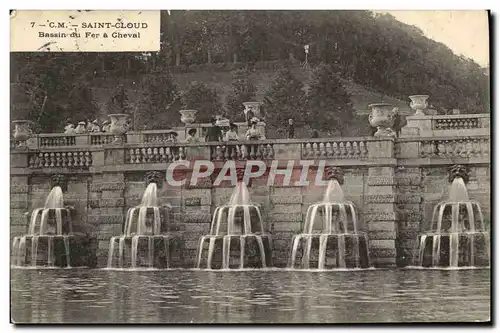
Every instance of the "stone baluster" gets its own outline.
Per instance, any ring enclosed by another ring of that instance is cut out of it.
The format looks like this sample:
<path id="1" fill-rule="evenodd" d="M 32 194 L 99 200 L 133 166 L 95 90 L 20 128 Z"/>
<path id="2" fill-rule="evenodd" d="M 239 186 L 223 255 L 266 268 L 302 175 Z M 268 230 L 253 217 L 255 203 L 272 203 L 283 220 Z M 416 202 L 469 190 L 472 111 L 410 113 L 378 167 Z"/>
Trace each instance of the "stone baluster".
<path id="1" fill-rule="evenodd" d="M 352 148 L 351 142 L 347 141 L 349 142 L 346 142 L 346 149 L 347 157 L 351 158 L 355 155 Z"/>
<path id="2" fill-rule="evenodd" d="M 489 154 L 489 140 L 483 139 L 481 139 L 481 151 L 483 156 L 488 156 Z"/>
<path id="3" fill-rule="evenodd" d="M 340 156 L 341 157 L 345 157 L 347 153 L 346 149 L 345 144 L 342 140 L 339 144 Z"/>
<path id="4" fill-rule="evenodd" d="M 255 152 L 255 159 L 261 160 L 263 155 L 261 151 L 262 147 L 262 145 L 258 144 L 260 145 L 256 145 L 254 146 Z"/>
<path id="5" fill-rule="evenodd" d="M 274 145 L 272 144 L 268 144 L 268 149 L 269 147 L 268 154 L 268 159 L 274 159 Z"/>
<path id="6" fill-rule="evenodd" d="M 367 157 L 368 155 L 368 151 L 366 143 L 362 141 L 361 143 L 360 141 L 360 150 L 362 157 Z"/>
<path id="7" fill-rule="evenodd" d="M 360 156 L 360 152 L 361 154 L 359 147 L 358 142 L 354 141 L 353 144 L 353 150 L 354 156 L 355 158 L 359 158 Z"/>
<path id="8" fill-rule="evenodd" d="M 337 142 L 333 142 L 332 147 L 332 157 L 338 158 L 340 156 L 340 152 Z"/>
<path id="9" fill-rule="evenodd" d="M 247 151 L 245 145 L 242 144 L 237 147 L 239 147 L 238 152 L 238 159 L 242 160 L 247 158 Z"/>
<path id="10" fill-rule="evenodd" d="M 318 145 L 318 152 L 317 156 L 321 157 L 325 157 L 326 155 L 326 148 L 324 143 L 323 142 L 319 142 Z"/>
<path id="11" fill-rule="evenodd" d="M 91 166 L 92 165 L 92 161 L 91 157 L 90 152 L 85 152 L 85 161 L 84 166 L 87 167 Z"/>
<path id="12" fill-rule="evenodd" d="M 217 145 L 215 151 L 215 160 L 219 161 L 223 159 L 223 154 L 221 146 Z"/>

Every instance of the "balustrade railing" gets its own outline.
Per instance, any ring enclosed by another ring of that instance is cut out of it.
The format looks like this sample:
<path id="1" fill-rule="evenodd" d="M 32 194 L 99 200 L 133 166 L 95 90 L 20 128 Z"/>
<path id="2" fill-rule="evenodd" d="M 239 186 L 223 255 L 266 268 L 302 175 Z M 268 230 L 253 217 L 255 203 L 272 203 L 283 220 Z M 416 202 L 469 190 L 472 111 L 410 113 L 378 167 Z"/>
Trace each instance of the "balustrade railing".
<path id="1" fill-rule="evenodd" d="M 301 154 L 303 159 L 328 158 L 353 159 L 363 159 L 368 157 L 367 141 L 361 138 L 358 140 L 327 139 L 320 142 L 307 142 L 301 144 Z"/>
<path id="2" fill-rule="evenodd" d="M 185 147 L 173 146 L 161 146 L 159 147 L 153 147 L 131 148 L 126 149 L 126 153 L 125 162 L 128 164 L 161 163 L 166 163 L 186 159 L 186 151 Z"/>
<path id="3" fill-rule="evenodd" d="M 242 142 L 227 143 L 211 146 L 210 153 L 210 157 L 211 161 L 241 160 L 268 160 L 274 158 L 274 143 L 260 142 L 256 141 L 255 143 L 240 143 Z"/>
<path id="4" fill-rule="evenodd" d="M 142 141 L 145 143 L 167 143 L 172 142 L 171 138 L 171 134 L 169 134 L 173 131 L 166 131 L 164 132 L 144 133 L 142 135 Z"/>
<path id="5" fill-rule="evenodd" d="M 30 154 L 29 161 L 29 168 L 54 168 L 58 167 L 73 168 L 89 168 L 92 164 L 92 156 L 91 152 L 87 151 L 68 151 L 64 152 L 44 152 L 34 153 Z"/>
<path id="6" fill-rule="evenodd" d="M 89 135 L 90 139 L 90 145 L 104 145 L 111 144 L 115 139 L 114 135 L 110 134 L 91 134 Z M 126 142 L 126 136 L 127 135 L 123 136 L 124 142 Z"/>
<path id="7" fill-rule="evenodd" d="M 490 156 L 490 138 L 486 136 L 481 137 L 446 138 L 425 139 L 421 139 L 419 152 L 421 157 L 439 157 L 443 158 L 458 157 L 475 157 Z"/>
<path id="8" fill-rule="evenodd" d="M 470 114 L 465 115 L 452 115 L 432 116 L 432 130 L 453 130 L 464 129 L 487 128 L 489 125 L 490 119 L 489 115 L 481 114 L 476 115 Z"/>
<path id="9" fill-rule="evenodd" d="M 44 136 L 40 135 L 38 138 L 39 142 L 39 147 L 45 148 L 46 147 L 50 147 L 71 146 L 75 146 L 76 144 L 76 136 L 74 135 L 56 135 Z"/>

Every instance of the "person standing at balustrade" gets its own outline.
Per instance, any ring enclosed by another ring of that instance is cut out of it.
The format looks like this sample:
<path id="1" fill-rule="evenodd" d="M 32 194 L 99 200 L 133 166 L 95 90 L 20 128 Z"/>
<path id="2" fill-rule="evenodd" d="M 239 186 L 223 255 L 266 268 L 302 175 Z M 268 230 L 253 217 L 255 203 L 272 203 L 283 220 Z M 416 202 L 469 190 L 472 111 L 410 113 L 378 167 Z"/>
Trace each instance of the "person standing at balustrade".
<path id="1" fill-rule="evenodd" d="M 233 123 L 230 124 L 230 128 L 225 134 L 224 141 L 228 142 L 229 143 L 232 141 L 238 141 L 239 139 L 237 132 L 237 125 Z M 238 146 L 234 145 L 230 145 L 228 144 L 227 146 L 229 158 L 233 159 L 233 155 L 236 155 L 238 150 Z"/>
<path id="2" fill-rule="evenodd" d="M 222 141 L 223 137 L 222 132 L 219 126 L 217 126 L 217 120 L 214 118 L 212 118 L 211 121 L 212 126 L 210 127 L 209 128 L 205 137 L 205 141 L 208 142 L 215 142 Z"/>
<path id="3" fill-rule="evenodd" d="M 75 134 L 74 131 L 75 131 L 74 126 L 71 120 L 67 118 L 66 125 L 64 128 L 64 133 L 67 134 Z"/>
<path id="4" fill-rule="evenodd" d="M 257 127 L 258 120 L 255 116 L 251 121 L 251 127 L 247 130 L 246 135 L 246 139 L 251 141 L 255 140 L 259 140 L 261 139 L 261 135 Z M 249 145 L 249 149 L 248 153 L 251 154 L 257 154 L 258 146 L 257 144 L 251 144 L 253 145 Z"/>
<path id="5" fill-rule="evenodd" d="M 290 118 L 288 121 L 288 137 L 289 139 L 293 139 L 294 137 L 294 124 L 293 119 Z"/>
<path id="6" fill-rule="evenodd" d="M 83 134 L 87 132 L 85 125 L 86 127 L 86 125 L 84 121 L 80 121 L 82 122 L 79 122 L 77 128 L 76 126 L 75 133 L 78 134 Z"/>
<path id="7" fill-rule="evenodd" d="M 75 132 L 75 130 L 74 125 L 70 123 L 71 124 L 69 124 L 65 127 L 65 131 L 64 134 L 71 135 L 77 134 Z"/>
<path id="8" fill-rule="evenodd" d="M 194 128 L 188 130 L 188 135 L 186 139 L 185 138 L 185 143 L 198 143 L 199 141 L 199 140 L 196 136 L 197 130 Z"/>
<path id="9" fill-rule="evenodd" d="M 110 124 L 108 120 L 105 120 L 103 123 L 102 131 L 105 132 L 109 132 L 110 128 Z"/>
<path id="10" fill-rule="evenodd" d="M 92 124 L 90 131 L 90 132 L 95 133 L 97 133 L 101 131 L 100 127 L 99 127 L 97 119 L 93 121 Z"/>

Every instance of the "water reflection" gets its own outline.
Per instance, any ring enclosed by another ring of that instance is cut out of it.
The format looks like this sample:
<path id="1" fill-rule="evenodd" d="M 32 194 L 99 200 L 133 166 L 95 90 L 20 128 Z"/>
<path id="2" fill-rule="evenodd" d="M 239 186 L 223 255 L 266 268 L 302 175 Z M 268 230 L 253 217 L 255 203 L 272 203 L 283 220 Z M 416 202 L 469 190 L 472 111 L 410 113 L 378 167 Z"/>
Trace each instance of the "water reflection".
<path id="1" fill-rule="evenodd" d="M 65 270 L 16 270 L 12 270 L 12 317 L 15 322 L 54 323 L 223 323 L 303 323 L 430 321 L 461 321 L 490 320 L 490 270 L 378 270 L 317 272 L 278 270 L 270 271 L 226 271 L 166 270 L 147 271 Z"/>

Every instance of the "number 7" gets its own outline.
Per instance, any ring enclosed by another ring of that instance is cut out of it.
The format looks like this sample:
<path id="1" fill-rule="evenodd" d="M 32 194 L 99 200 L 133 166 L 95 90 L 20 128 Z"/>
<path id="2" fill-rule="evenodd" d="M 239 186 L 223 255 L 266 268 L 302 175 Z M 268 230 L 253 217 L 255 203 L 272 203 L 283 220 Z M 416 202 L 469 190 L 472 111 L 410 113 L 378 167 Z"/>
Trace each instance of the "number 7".
<path id="1" fill-rule="evenodd" d="M 30 22 L 32 28 L 33 26 L 34 28 L 35 22 Z"/>

